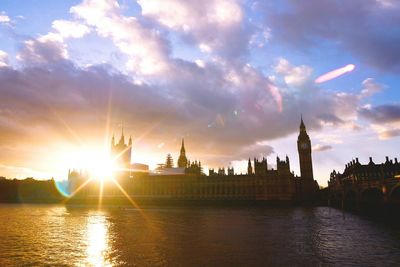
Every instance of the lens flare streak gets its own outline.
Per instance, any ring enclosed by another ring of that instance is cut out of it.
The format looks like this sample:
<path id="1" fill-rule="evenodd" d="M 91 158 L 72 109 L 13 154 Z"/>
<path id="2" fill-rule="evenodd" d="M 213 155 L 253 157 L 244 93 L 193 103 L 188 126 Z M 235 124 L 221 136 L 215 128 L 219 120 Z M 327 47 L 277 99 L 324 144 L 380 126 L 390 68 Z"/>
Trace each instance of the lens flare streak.
<path id="1" fill-rule="evenodd" d="M 132 206 L 138 210 L 146 222 L 148 226 L 154 230 L 158 230 L 157 231 L 159 230 L 157 229 L 152 225 L 150 221 L 146 215 L 140 207 L 131 197 L 123 188 L 116 179 L 112 179 L 113 182 L 122 193 L 128 200 L 132 205 Z"/>
<path id="2" fill-rule="evenodd" d="M 100 181 L 99 194 L 98 205 L 98 209 L 101 209 L 102 205 L 103 196 L 104 188 L 104 181 L 102 178 Z"/>
<path id="3" fill-rule="evenodd" d="M 282 112 L 283 109 L 282 96 L 279 90 L 276 86 L 272 84 L 268 84 L 267 87 L 267 88 L 270 92 L 274 99 L 277 105 L 278 111 L 281 112 Z"/>
<path id="4" fill-rule="evenodd" d="M 324 74 L 318 77 L 315 81 L 315 83 L 323 83 L 328 81 L 339 77 L 345 74 L 354 70 L 355 69 L 355 65 L 353 64 L 349 64 L 345 66 L 334 70 Z"/>
<path id="5" fill-rule="evenodd" d="M 124 195 L 133 206 L 139 210 L 141 210 L 139 206 L 137 204 L 129 195 L 122 187 L 117 180 L 113 179 L 112 180 L 113 182 Z"/>
<path id="6" fill-rule="evenodd" d="M 81 190 L 91 181 L 92 181 L 92 178 L 90 178 L 88 179 L 77 188 L 76 189 L 75 191 L 71 192 L 69 198 L 72 198 L 74 196 Z M 64 200 L 67 201 L 67 200 L 68 199 Z"/>

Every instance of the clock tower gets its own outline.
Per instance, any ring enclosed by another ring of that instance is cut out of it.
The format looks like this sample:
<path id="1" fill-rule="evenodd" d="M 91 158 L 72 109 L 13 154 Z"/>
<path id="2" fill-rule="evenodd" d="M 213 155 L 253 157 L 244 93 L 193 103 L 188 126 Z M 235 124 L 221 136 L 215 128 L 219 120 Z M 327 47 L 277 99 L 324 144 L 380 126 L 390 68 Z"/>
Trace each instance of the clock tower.
<path id="1" fill-rule="evenodd" d="M 309 137 L 306 131 L 306 127 L 301 116 L 300 131 L 297 142 L 299 157 L 300 166 L 301 180 L 304 181 L 313 181 L 313 169 L 312 165 L 311 148 L 311 142 Z"/>

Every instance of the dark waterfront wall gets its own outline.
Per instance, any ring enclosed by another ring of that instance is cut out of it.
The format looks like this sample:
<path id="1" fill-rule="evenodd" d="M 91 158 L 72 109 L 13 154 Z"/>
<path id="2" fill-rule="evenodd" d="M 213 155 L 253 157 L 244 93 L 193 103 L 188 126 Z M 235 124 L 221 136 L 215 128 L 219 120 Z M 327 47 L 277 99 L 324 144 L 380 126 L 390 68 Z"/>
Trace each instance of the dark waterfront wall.
<path id="1" fill-rule="evenodd" d="M 0 203 L 56 203 L 61 202 L 64 198 L 57 189 L 57 187 L 54 180 L 40 181 L 42 180 L 35 180 L 31 178 L 28 178 L 24 180 L 12 179 L 14 180 L 4 179 L 0 179 Z"/>
<path id="2" fill-rule="evenodd" d="M 238 175 L 217 175 L 211 176 L 191 174 L 181 175 L 152 175 L 140 173 L 132 174 L 123 174 L 118 178 L 111 180 L 105 180 L 101 189 L 101 181 L 97 180 L 93 180 L 89 182 L 87 178 L 80 175 L 74 175 L 69 178 L 71 192 L 80 191 L 75 194 L 75 198 L 97 197 L 101 194 L 106 197 L 115 197 L 122 196 L 126 194 L 134 198 L 184 199 L 191 200 L 224 200 L 228 201 L 239 200 L 268 201 L 278 201 L 289 202 L 300 201 L 305 199 L 314 200 L 318 191 L 318 187 L 316 182 L 312 180 L 311 185 L 308 181 L 304 181 L 299 177 L 295 177 L 288 171 L 279 173 L 278 171 L 272 171 L 262 174 Z"/>
<path id="3" fill-rule="evenodd" d="M 202 175 L 174 175 L 152 176 L 144 174 L 132 178 L 122 177 L 118 179 L 101 181 L 97 180 L 89 180 L 83 177 L 76 177 L 72 179 L 62 187 L 59 183 L 53 180 L 42 181 L 29 178 L 24 180 L 12 179 L 0 179 L 0 203 L 55 203 L 64 201 L 67 197 L 70 203 L 83 203 L 92 204 L 98 202 L 101 194 L 103 203 L 120 204 L 130 204 L 126 195 L 135 200 L 142 203 L 150 203 L 193 204 L 197 201 L 205 204 L 229 202 L 239 204 L 255 204 L 256 202 L 273 204 L 284 203 L 297 203 L 300 199 L 297 194 L 300 187 L 298 181 L 291 179 L 294 177 L 260 177 L 256 175 L 227 175 L 219 177 L 213 177 Z"/>

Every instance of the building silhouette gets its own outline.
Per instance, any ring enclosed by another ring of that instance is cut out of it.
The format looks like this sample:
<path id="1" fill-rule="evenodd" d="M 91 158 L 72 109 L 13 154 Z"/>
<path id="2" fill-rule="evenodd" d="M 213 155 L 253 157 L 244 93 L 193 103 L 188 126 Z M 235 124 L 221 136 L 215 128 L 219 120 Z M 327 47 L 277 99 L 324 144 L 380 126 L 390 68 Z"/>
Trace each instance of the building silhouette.
<path id="1" fill-rule="evenodd" d="M 186 155 L 186 153 L 184 145 L 184 139 L 182 139 L 182 143 L 180 151 L 180 155 L 178 159 L 178 167 L 181 168 L 186 168 L 188 165 L 188 161 Z"/>
<path id="2" fill-rule="evenodd" d="M 297 145 L 299 157 L 300 175 L 301 179 L 297 184 L 296 190 L 298 195 L 303 199 L 312 198 L 312 192 L 318 190 L 318 185 L 313 176 L 312 151 L 311 141 L 308 134 L 307 135 L 306 127 L 303 120 L 302 115 L 299 129 L 299 133 L 297 141 Z"/>
<path id="3" fill-rule="evenodd" d="M 123 132 L 118 143 L 116 145 L 113 136 L 111 144 L 113 155 L 119 157 L 118 162 L 124 168 L 125 172 L 119 172 L 119 181 L 127 191 L 130 196 L 138 198 L 149 198 L 192 199 L 199 200 L 203 199 L 238 200 L 262 200 L 283 201 L 306 200 L 318 191 L 318 185 L 313 176 L 311 148 L 311 142 L 301 117 L 299 136 L 297 141 L 300 165 L 301 176 L 295 176 L 290 169 L 290 162 L 287 155 L 284 160 L 276 157 L 276 169 L 268 167 L 267 158 L 258 159 L 248 160 L 247 174 L 235 174 L 233 167 L 213 169 L 209 169 L 208 176 L 203 173 L 201 161 L 189 161 L 186 154 L 185 144 L 183 138 L 176 168 L 172 166 L 173 158 L 168 156 L 167 164 L 163 164 L 154 172 L 138 172 L 133 169 L 130 161 L 132 145 L 132 140 L 125 144 Z M 81 190 L 80 197 L 96 197 L 99 188 L 94 185 Z M 82 184 L 87 178 L 81 177 L 77 172 L 69 175 L 70 183 L 76 187 Z M 118 191 L 105 188 L 103 194 L 108 195 L 118 194 Z"/>
<path id="4" fill-rule="evenodd" d="M 125 169 L 127 170 L 131 168 L 131 158 L 132 152 L 131 154 L 132 146 L 132 138 L 130 137 L 128 142 L 126 145 L 125 140 L 123 129 L 122 128 L 121 136 L 118 142 L 119 143 L 115 143 L 115 139 L 113 134 L 111 141 L 111 155 L 114 160 L 115 160 L 114 164 L 120 169 Z"/>
<path id="5" fill-rule="evenodd" d="M 331 203 L 339 206 L 352 207 L 363 205 L 373 206 L 385 204 L 400 204 L 400 163 L 395 157 L 394 161 L 387 156 L 386 159 L 383 163 L 375 164 L 371 156 L 367 164 L 360 163 L 358 158 L 355 158 L 345 165 L 344 171 L 341 173 L 335 170 L 332 171 L 328 182 L 329 196 Z"/>

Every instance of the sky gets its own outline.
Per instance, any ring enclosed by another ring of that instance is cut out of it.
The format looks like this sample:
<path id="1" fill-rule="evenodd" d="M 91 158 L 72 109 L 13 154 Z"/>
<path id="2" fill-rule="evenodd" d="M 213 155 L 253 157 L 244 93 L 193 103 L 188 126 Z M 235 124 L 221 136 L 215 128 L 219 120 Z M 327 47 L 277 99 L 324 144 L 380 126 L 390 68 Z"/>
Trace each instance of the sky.
<path id="1" fill-rule="evenodd" d="M 166 153 L 171 153 L 176 162 L 179 152 L 181 139 L 185 138 L 186 150 L 189 160 L 201 160 L 205 169 L 232 166 L 237 173 L 246 172 L 248 158 L 266 156 L 272 169 L 277 157 L 289 156 L 292 170 L 300 176 L 296 141 L 302 115 L 312 142 L 313 152 L 314 176 L 321 185 L 325 186 L 332 170 L 342 171 L 346 163 L 357 157 L 365 164 L 371 155 L 376 163 L 384 162 L 386 156 L 399 157 L 400 115 L 400 96 L 398 85 L 400 81 L 400 2 L 395 0 L 357 0 L 347 1 L 313 0 L 303 1 L 289 0 L 271 1 L 217 0 L 202 1 L 186 0 L 102 0 L 64 1 L 34 0 L 0 0 L 0 175 L 19 178 L 27 177 L 65 179 L 69 170 L 85 158 L 95 161 L 97 153 L 108 147 L 112 134 L 118 139 L 123 126 L 125 136 L 133 138 L 133 161 L 149 164 L 151 168 L 165 161 Z"/>

